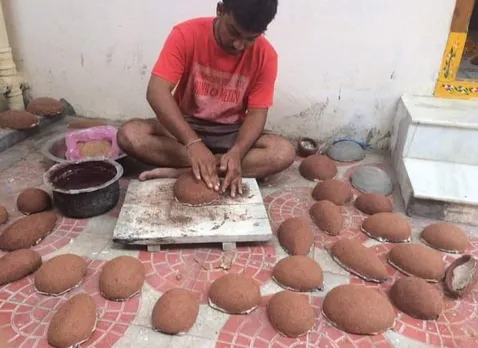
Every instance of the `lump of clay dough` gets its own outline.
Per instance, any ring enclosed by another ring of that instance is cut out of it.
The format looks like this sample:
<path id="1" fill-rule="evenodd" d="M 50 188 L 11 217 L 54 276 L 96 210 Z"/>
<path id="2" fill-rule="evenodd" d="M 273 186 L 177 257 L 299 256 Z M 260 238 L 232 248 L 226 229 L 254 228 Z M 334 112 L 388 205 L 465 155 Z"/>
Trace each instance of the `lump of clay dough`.
<path id="1" fill-rule="evenodd" d="M 36 116 L 31 113 L 26 111 L 14 110 L 8 110 L 0 113 L 0 128 L 5 128 L 17 130 L 22 130 L 30 128 L 38 124 L 38 120 Z"/>
<path id="2" fill-rule="evenodd" d="M 471 292 L 478 282 L 478 262 L 472 255 L 464 255 L 453 262 L 446 271 L 445 278 L 445 287 L 448 293 L 453 297 L 457 298 L 462 297 Z"/>
<path id="3" fill-rule="evenodd" d="M 36 188 L 27 188 L 21 192 L 17 198 L 17 206 L 19 211 L 27 215 L 40 212 L 51 209 L 52 205 L 52 201 L 50 195 L 42 189 Z"/>
<path id="4" fill-rule="evenodd" d="M 145 270 L 143 264 L 136 258 L 129 256 L 119 256 L 107 262 L 103 267 L 100 274 L 99 283 L 99 288 L 102 295 L 106 298 L 111 300 L 120 301 L 128 299 L 137 294 L 142 288 L 145 278 Z"/>
<path id="5" fill-rule="evenodd" d="M 380 283 L 386 281 L 388 278 L 387 270 L 384 264 L 373 251 L 354 239 L 343 239 L 334 243 L 330 251 L 332 258 L 341 266 L 348 271 L 367 281 L 377 282 Z"/>
<path id="6" fill-rule="evenodd" d="M 51 233 L 55 226 L 57 219 L 57 215 L 52 212 L 41 212 L 24 217 L 10 225 L 0 236 L 0 249 L 3 250 L 10 251 L 19 249 L 28 248 L 37 244 L 49 234 Z"/>
<path id="7" fill-rule="evenodd" d="M 27 111 L 35 115 L 44 116 L 53 116 L 62 113 L 63 109 L 61 102 L 55 99 L 47 97 L 41 97 L 32 100 L 27 106 Z"/>
<path id="8" fill-rule="evenodd" d="M 313 205 L 310 209 L 309 213 L 311 217 L 314 222 L 324 233 L 335 236 L 339 234 L 343 227 L 343 218 L 339 207 L 333 203 L 329 201 L 319 201 Z"/>
<path id="9" fill-rule="evenodd" d="M 284 221 L 280 226 L 278 230 L 278 238 L 281 246 L 291 255 L 307 255 L 309 252 L 314 242 L 314 234 L 310 227 L 308 219 L 304 217 L 294 217 Z"/>
<path id="10" fill-rule="evenodd" d="M 333 179 L 336 175 L 338 170 L 335 164 L 331 159 L 326 156 L 322 155 L 312 155 L 304 159 L 300 165 L 299 171 L 302 176 L 308 180 L 313 181 L 317 179 L 320 180 Z"/>
<path id="11" fill-rule="evenodd" d="M 395 320 L 395 314 L 392 306 L 388 299 L 377 291 L 363 285 L 349 284 L 336 287 L 329 292 L 326 296 L 323 303 L 323 312 L 326 318 L 335 326 L 342 330 L 352 334 L 373 335 L 382 333 L 393 327 Z"/>
<path id="12" fill-rule="evenodd" d="M 8 253 L 0 258 L 0 286 L 19 280 L 36 271 L 42 264 L 41 256 L 36 251 L 29 249 L 20 249 Z"/>
<path id="13" fill-rule="evenodd" d="M 212 189 L 209 189 L 203 180 L 197 180 L 194 176 L 192 172 L 188 172 L 183 174 L 179 176 L 175 183 L 174 188 L 174 195 L 177 200 L 181 203 L 194 206 L 210 204 L 219 197 L 218 193 Z"/>
<path id="14" fill-rule="evenodd" d="M 91 157 L 107 157 L 110 152 L 112 147 L 111 143 L 107 140 L 93 140 L 86 142 L 78 143 L 78 148 L 81 155 L 86 158 Z"/>
<path id="15" fill-rule="evenodd" d="M 444 222 L 438 222 L 428 226 L 422 231 L 421 238 L 425 243 L 434 248 L 442 251 L 454 253 L 464 253 L 468 247 L 469 243 L 468 239 L 464 231 L 459 227 L 453 224 Z"/>
<path id="16" fill-rule="evenodd" d="M 340 180 L 333 179 L 329 179 L 322 182 L 318 183 L 312 192 L 312 196 L 314 200 L 319 201 L 325 200 L 330 201 L 337 205 L 342 205 L 350 201 L 353 197 L 352 190 L 350 184 Z"/>
<path id="17" fill-rule="evenodd" d="M 64 293 L 77 286 L 85 276 L 87 271 L 87 262 L 80 256 L 73 254 L 62 254 L 54 257 L 45 262 L 42 266 L 36 273 L 34 282 L 37 290 L 42 293 L 50 295 L 59 295 Z"/>
<path id="18" fill-rule="evenodd" d="M 393 210 L 393 205 L 391 201 L 385 196 L 380 194 L 374 193 L 364 193 L 359 196 L 355 201 L 355 207 L 362 212 L 366 214 L 370 215 L 387 212 L 391 213 Z"/>
<path id="19" fill-rule="evenodd" d="M 362 161 L 365 157 L 365 153 L 364 149 L 360 145 L 353 141 L 341 141 L 336 143 L 329 147 L 327 151 L 327 155 L 335 161 L 346 162 Z"/>
<path id="20" fill-rule="evenodd" d="M 246 314 L 251 312 L 259 306 L 261 297 L 259 284 L 252 278 L 244 274 L 239 274 L 231 273 L 221 277 L 214 281 L 209 290 L 209 303 L 212 307 L 224 312 L 231 314 Z"/>
<path id="21" fill-rule="evenodd" d="M 285 336 L 293 338 L 302 336 L 308 333 L 314 325 L 315 321 L 315 312 L 312 306 L 310 305 L 306 296 L 288 291 L 282 291 L 272 296 L 267 305 L 267 312 L 270 322 L 276 331 Z"/>
<path id="22" fill-rule="evenodd" d="M 411 240 L 411 228 L 407 220 L 402 216 L 392 213 L 378 213 L 365 219 L 362 225 L 362 231 L 370 237 L 382 242 L 392 242 L 396 243 L 403 242 L 407 242 Z"/>
<path id="23" fill-rule="evenodd" d="M 314 260 L 306 256 L 299 255 L 295 256 L 289 256 L 279 261 L 274 268 L 272 275 L 274 280 L 285 289 L 303 292 L 314 291 L 323 289 L 323 273 L 319 264 Z"/>
<path id="24" fill-rule="evenodd" d="M 0 207 L 0 225 L 4 224 L 8 221 L 9 217 L 9 215 L 5 207 L 1 206 Z"/>
<path id="25" fill-rule="evenodd" d="M 441 293 L 434 286 L 419 278 L 411 277 L 406 277 L 398 280 L 393 284 L 389 294 L 390 298 L 397 308 L 409 315 L 418 319 L 427 320 L 432 320 L 437 319 L 442 312 L 443 308 L 443 298 Z"/>
<path id="26" fill-rule="evenodd" d="M 83 293 L 74 296 L 61 306 L 51 319 L 47 334 L 48 343 L 55 348 L 64 348 L 75 347 L 82 343 L 87 341 L 94 331 L 96 326 L 97 317 L 96 306 L 91 296 Z"/>
<path id="27" fill-rule="evenodd" d="M 390 195 L 393 191 L 393 186 L 392 182 L 390 178 L 382 169 L 372 166 L 362 166 L 353 173 L 351 177 L 351 181 L 353 186 L 357 189 L 363 193 L 376 193 L 381 194 L 386 196 Z"/>
<path id="28" fill-rule="evenodd" d="M 84 129 L 93 127 L 106 125 L 107 124 L 103 121 L 98 119 L 74 119 L 76 120 L 72 120 L 69 124 L 69 128 L 72 129 Z"/>
<path id="29" fill-rule="evenodd" d="M 192 327 L 196 321 L 199 311 L 199 303 L 194 293 L 185 289 L 177 288 L 168 291 L 157 301 L 153 309 L 152 316 L 152 324 L 154 329 L 160 332 L 173 335 L 187 333 Z"/>
<path id="30" fill-rule="evenodd" d="M 419 277 L 431 282 L 436 282 L 444 278 L 445 266 L 441 253 L 422 244 L 414 243 L 408 243 L 406 244 L 398 244 L 391 249 L 388 255 L 388 262 L 398 270 L 407 275 Z"/>

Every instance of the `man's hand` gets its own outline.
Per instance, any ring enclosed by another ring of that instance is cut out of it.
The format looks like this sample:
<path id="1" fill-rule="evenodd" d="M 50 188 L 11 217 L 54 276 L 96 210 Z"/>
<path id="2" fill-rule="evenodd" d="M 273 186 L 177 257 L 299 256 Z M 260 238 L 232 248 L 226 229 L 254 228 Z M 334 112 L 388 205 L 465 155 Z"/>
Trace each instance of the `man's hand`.
<path id="1" fill-rule="evenodd" d="M 192 168 L 194 174 L 198 180 L 203 180 L 209 188 L 218 191 L 220 184 L 216 169 L 217 163 L 216 157 L 212 153 L 202 142 L 197 142 L 190 145 L 187 149 L 188 157 L 190 161 Z"/>
<path id="2" fill-rule="evenodd" d="M 231 197 L 235 197 L 236 193 L 242 194 L 242 179 L 241 158 L 241 153 L 233 148 L 231 150 L 222 156 L 220 164 L 220 171 L 226 173 L 221 190 L 224 192 L 230 187 L 230 191 Z"/>

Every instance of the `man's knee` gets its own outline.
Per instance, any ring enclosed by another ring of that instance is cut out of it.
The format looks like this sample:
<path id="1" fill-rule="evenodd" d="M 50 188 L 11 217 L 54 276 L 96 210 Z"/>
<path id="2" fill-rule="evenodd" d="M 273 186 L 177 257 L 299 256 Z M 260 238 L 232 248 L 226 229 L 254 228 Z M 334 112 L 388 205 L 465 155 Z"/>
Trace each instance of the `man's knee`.
<path id="1" fill-rule="evenodd" d="M 135 147 L 135 143 L 137 143 L 137 139 L 141 139 L 141 137 L 144 137 L 144 121 L 138 119 L 134 119 L 126 122 L 122 124 L 118 131 L 117 135 L 117 139 L 118 145 L 123 151 L 127 152 L 131 151 Z"/>
<path id="2" fill-rule="evenodd" d="M 296 157 L 296 151 L 292 143 L 285 138 L 281 136 L 271 134 L 267 146 L 270 150 L 270 162 L 272 167 L 277 171 L 281 171 L 286 169 L 292 165 Z"/>

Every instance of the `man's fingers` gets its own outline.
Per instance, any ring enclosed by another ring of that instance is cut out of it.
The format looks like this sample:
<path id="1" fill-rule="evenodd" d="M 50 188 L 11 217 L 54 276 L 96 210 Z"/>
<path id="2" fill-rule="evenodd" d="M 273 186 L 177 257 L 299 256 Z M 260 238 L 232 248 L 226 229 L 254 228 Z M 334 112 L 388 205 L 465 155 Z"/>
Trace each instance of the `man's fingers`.
<path id="1" fill-rule="evenodd" d="M 240 175 L 237 180 L 237 186 L 238 192 L 241 196 L 243 194 L 242 183 L 242 178 Z"/>
<path id="2" fill-rule="evenodd" d="M 201 172 L 199 166 L 195 161 L 194 163 L 193 161 L 192 166 L 193 173 L 197 180 L 201 180 Z"/>
<path id="3" fill-rule="evenodd" d="M 220 163 L 220 169 L 223 173 L 224 172 L 227 170 L 228 161 L 228 157 L 227 155 L 223 155 L 221 158 Z"/>
<path id="4" fill-rule="evenodd" d="M 208 173 L 212 184 L 212 188 L 215 190 L 219 189 L 218 188 L 218 180 L 216 168 L 213 162 L 207 165 L 207 167 Z"/>
<path id="5" fill-rule="evenodd" d="M 201 174 L 202 178 L 208 187 L 211 189 L 213 188 L 213 184 L 212 184 L 211 180 L 207 166 L 207 165 L 202 164 L 200 168 L 201 168 Z"/>

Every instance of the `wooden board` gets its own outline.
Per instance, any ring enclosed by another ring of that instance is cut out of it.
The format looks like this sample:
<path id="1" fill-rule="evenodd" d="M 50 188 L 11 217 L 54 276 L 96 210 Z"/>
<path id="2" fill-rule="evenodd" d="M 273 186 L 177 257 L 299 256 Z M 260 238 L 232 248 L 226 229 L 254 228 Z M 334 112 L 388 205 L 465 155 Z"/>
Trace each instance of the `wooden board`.
<path id="1" fill-rule="evenodd" d="M 213 243 L 226 243 L 264 241 L 270 240 L 273 236 L 268 217 L 258 185 L 255 179 L 243 179 L 243 195 L 235 198 L 224 195 L 210 205 L 199 207 L 190 207 L 177 202 L 174 197 L 173 190 L 175 179 L 158 179 L 144 182 L 134 180 L 130 182 L 126 195 L 113 235 L 113 241 L 125 244 L 134 244 L 150 246 L 168 244 Z"/>

